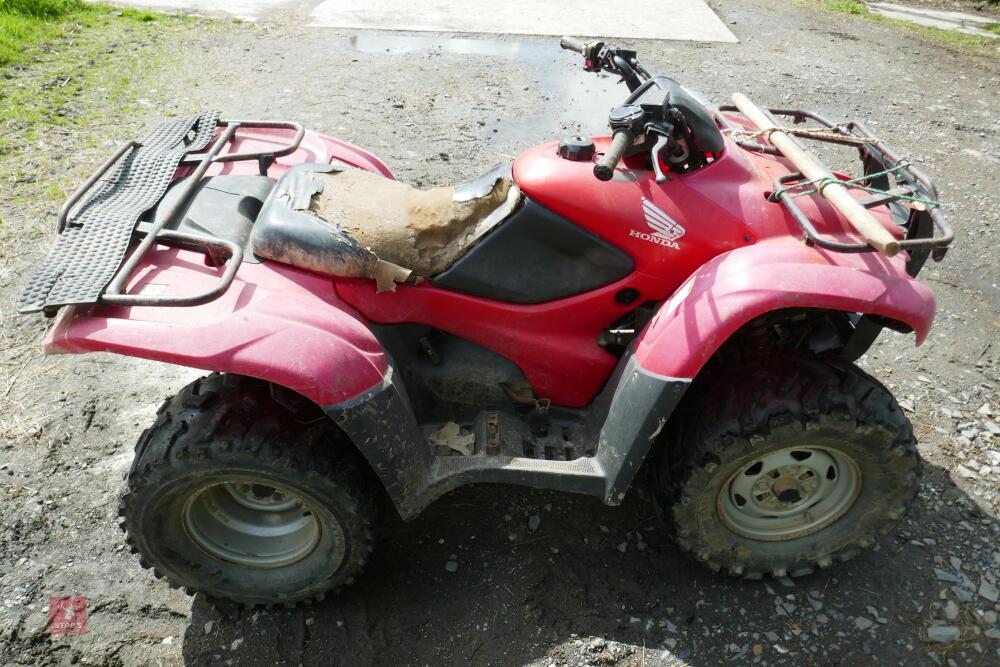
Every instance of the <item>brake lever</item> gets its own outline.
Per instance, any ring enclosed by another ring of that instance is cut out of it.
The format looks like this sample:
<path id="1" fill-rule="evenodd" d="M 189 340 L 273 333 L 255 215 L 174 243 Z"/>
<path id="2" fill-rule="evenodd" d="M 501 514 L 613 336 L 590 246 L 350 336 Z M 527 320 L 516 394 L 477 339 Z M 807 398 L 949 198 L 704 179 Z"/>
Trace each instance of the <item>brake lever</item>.
<path id="1" fill-rule="evenodd" d="M 666 135 L 660 134 L 658 139 L 652 149 L 652 161 L 655 174 L 655 183 L 660 184 L 666 181 L 666 176 L 662 170 L 659 157 L 660 152 L 668 143 L 669 139 Z"/>
<path id="2" fill-rule="evenodd" d="M 651 159 L 655 175 L 655 183 L 660 184 L 667 180 L 666 176 L 661 167 L 659 155 L 662 149 L 668 145 L 670 138 L 670 133 L 661 128 L 651 125 L 647 127 L 647 131 L 655 134 L 659 137 L 651 150 Z"/>

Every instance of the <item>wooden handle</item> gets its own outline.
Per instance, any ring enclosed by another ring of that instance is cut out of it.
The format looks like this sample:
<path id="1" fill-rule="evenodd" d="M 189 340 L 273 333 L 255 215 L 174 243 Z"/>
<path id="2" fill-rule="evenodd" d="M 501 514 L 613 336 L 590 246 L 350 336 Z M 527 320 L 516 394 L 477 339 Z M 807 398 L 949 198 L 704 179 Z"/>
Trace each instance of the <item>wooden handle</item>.
<path id="1" fill-rule="evenodd" d="M 821 190 L 821 195 L 844 216 L 864 239 L 868 243 L 877 250 L 887 256 L 895 256 L 900 250 L 899 241 L 882 225 L 854 198 L 845 186 L 832 182 Z M 804 150 L 788 135 L 777 128 L 769 133 L 769 140 L 796 168 L 806 179 L 812 181 L 834 178 L 832 174 L 815 158 Z M 777 127 L 765 112 L 743 95 L 736 92 L 731 98 L 737 109 L 760 130 L 770 130 Z"/>

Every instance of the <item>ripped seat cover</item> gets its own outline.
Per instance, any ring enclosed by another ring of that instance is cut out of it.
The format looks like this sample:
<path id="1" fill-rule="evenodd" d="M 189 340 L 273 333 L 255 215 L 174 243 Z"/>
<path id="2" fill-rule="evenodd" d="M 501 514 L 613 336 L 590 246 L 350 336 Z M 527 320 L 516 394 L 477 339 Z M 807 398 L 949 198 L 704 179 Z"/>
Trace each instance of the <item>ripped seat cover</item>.
<path id="1" fill-rule="evenodd" d="M 501 165 L 466 185 L 421 190 L 367 171 L 333 165 L 305 164 L 294 167 L 280 180 L 259 215 L 252 236 L 252 250 L 257 256 L 331 275 L 376 279 L 378 291 L 394 290 L 396 282 L 415 281 L 444 271 L 514 210 L 521 196 L 509 173 L 509 165 Z"/>

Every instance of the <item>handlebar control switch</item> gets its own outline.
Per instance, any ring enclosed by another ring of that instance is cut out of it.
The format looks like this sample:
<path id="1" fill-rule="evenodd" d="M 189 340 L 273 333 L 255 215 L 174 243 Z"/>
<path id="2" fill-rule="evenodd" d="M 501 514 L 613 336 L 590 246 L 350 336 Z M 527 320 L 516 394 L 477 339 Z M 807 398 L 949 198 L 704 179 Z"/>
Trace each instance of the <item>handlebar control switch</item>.
<path id="1" fill-rule="evenodd" d="M 572 136 L 561 139 L 558 148 L 558 154 L 564 159 L 572 161 L 591 161 L 595 153 L 595 146 L 593 141 L 589 138 L 578 136 Z"/>
<path id="2" fill-rule="evenodd" d="M 620 130 L 629 130 L 635 137 L 640 137 L 644 135 L 643 126 L 643 122 L 645 118 L 645 113 L 642 108 L 636 105 L 624 105 L 613 108 L 609 114 L 609 124 L 613 132 Z"/>

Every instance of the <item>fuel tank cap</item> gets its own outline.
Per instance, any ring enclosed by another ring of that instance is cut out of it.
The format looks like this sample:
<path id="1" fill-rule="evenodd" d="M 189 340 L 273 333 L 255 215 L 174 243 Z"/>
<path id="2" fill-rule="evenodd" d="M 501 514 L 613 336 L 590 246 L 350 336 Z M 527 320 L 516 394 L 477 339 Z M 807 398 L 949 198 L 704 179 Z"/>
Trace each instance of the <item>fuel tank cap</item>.
<path id="1" fill-rule="evenodd" d="M 579 136 L 572 136 L 561 139 L 559 144 L 558 153 L 562 158 L 573 161 L 591 161 L 595 152 L 595 146 L 593 142 L 590 138 Z"/>

